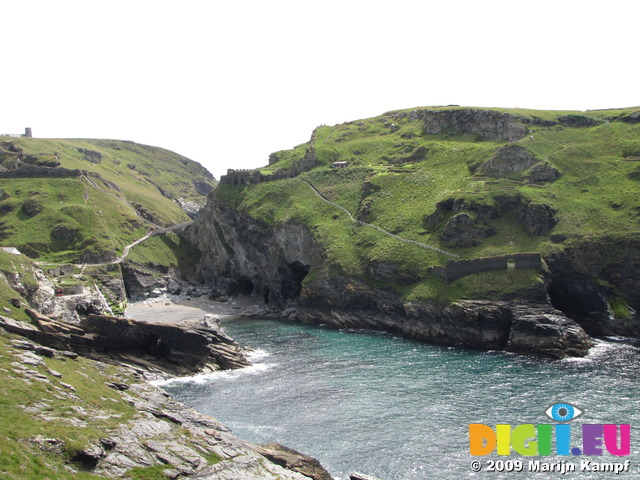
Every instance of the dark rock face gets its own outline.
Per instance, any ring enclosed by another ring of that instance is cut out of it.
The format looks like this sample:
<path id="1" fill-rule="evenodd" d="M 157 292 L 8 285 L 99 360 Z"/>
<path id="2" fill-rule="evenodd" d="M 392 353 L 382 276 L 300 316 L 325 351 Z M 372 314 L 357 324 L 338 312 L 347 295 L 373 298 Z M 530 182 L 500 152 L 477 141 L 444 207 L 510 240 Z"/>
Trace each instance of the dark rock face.
<path id="1" fill-rule="evenodd" d="M 74 238 L 78 233 L 78 229 L 63 224 L 59 224 L 54 227 L 50 235 L 54 238 L 62 240 L 70 240 Z"/>
<path id="2" fill-rule="evenodd" d="M 508 173 L 517 172 L 530 168 L 538 162 L 534 155 L 525 148 L 519 145 L 511 144 L 499 148 L 495 155 L 480 166 L 479 171 L 486 174 L 498 176 L 502 176 Z"/>
<path id="3" fill-rule="evenodd" d="M 511 213 L 533 237 L 545 235 L 557 224 L 556 211 L 551 205 L 535 203 L 520 195 L 498 195 L 484 202 L 465 199 L 459 199 L 451 198 L 443 200 L 436 205 L 436 211 L 424 218 L 425 228 L 429 231 L 435 231 L 442 227 L 441 238 L 452 247 L 465 247 L 479 244 L 483 238 L 493 235 L 495 231 L 489 221 Z M 454 213 L 446 225 L 440 226 L 450 213 Z M 472 212 L 475 216 L 470 215 L 466 212 Z"/>
<path id="4" fill-rule="evenodd" d="M 113 251 L 98 251 L 100 252 L 85 251 L 80 257 L 80 262 L 88 264 L 100 264 L 115 261 L 119 256 Z"/>
<path id="5" fill-rule="evenodd" d="M 531 183 L 541 184 L 542 183 L 550 183 L 556 181 L 560 176 L 560 172 L 554 167 L 547 163 L 543 163 L 533 166 L 525 178 Z"/>
<path id="6" fill-rule="evenodd" d="M 213 186 L 206 182 L 199 180 L 195 180 L 194 182 L 193 180 L 194 187 L 195 187 L 198 194 L 206 196 L 207 195 L 213 190 Z"/>
<path id="7" fill-rule="evenodd" d="M 557 222 L 555 215 L 556 211 L 550 206 L 545 204 L 529 203 L 524 210 L 521 221 L 531 236 L 541 236 L 546 234 L 554 227 Z"/>
<path id="8" fill-rule="evenodd" d="M 549 271 L 549 293 L 551 302 L 554 306 L 576 321 L 591 335 L 608 335 L 640 337 L 640 289 L 640 244 L 636 241 L 620 239 L 603 239 L 596 241 L 585 241 L 574 247 L 567 248 L 563 251 L 545 258 Z M 613 306 L 616 302 L 621 304 L 621 311 L 615 312 Z"/>
<path id="9" fill-rule="evenodd" d="M 368 274 L 373 278 L 379 281 L 386 282 L 394 282 L 404 284 L 412 283 L 418 280 L 415 276 L 407 272 L 400 270 L 396 265 L 391 263 L 374 261 L 370 263 L 367 269 Z"/>
<path id="10" fill-rule="evenodd" d="M 314 480 L 332 480 L 331 474 L 323 468 L 319 461 L 294 450 L 281 445 L 272 443 L 260 445 L 259 453 L 272 462 L 285 468 L 291 470 L 298 472 Z"/>
<path id="11" fill-rule="evenodd" d="M 523 119 L 510 114 L 493 111 L 472 109 L 458 109 L 454 110 L 417 110 L 411 113 L 411 119 L 423 119 L 423 134 L 445 135 L 450 134 L 467 134 L 476 135 L 483 139 L 515 141 L 525 137 L 528 133 L 528 128 L 522 124 Z"/>
<path id="12" fill-rule="evenodd" d="M 158 357 L 189 371 L 200 371 L 211 363 L 223 369 L 243 367 L 249 364 L 243 357 L 237 344 L 228 337 L 214 330 L 194 329 L 184 329 L 175 325 L 161 324 L 154 324 L 122 318 L 97 315 L 90 315 L 80 323 L 87 333 L 95 334 L 93 338 L 94 348 L 98 351 L 114 352 L 141 351 Z"/>
<path id="13" fill-rule="evenodd" d="M 80 148 L 78 148 L 78 151 L 84 155 L 84 160 L 85 160 L 93 164 L 97 164 L 102 163 L 102 154 L 99 152 L 88 149 Z"/>
<path id="14" fill-rule="evenodd" d="M 456 248 L 461 248 L 474 246 L 480 244 L 483 239 L 495 234 L 496 230 L 487 223 L 478 217 L 472 216 L 465 212 L 461 212 L 451 218 L 445 227 L 440 237 L 448 246 Z"/>
<path id="15" fill-rule="evenodd" d="M 565 115 L 558 118 L 559 123 L 566 126 L 573 127 L 584 127 L 595 126 L 601 123 L 601 121 L 588 117 L 580 115 L 571 114 L 569 115 Z"/>
<path id="16" fill-rule="evenodd" d="M 621 118 L 621 122 L 622 121 L 626 123 L 639 123 L 640 121 L 640 111 L 635 111 Z"/>
<path id="17" fill-rule="evenodd" d="M 363 284 L 339 278 L 323 278 L 304 289 L 298 305 L 297 315 L 305 323 L 324 324 L 339 328 L 367 328 L 394 332 L 419 340 L 442 344 L 473 348 L 503 350 L 554 358 L 585 355 L 592 344 L 590 338 L 578 324 L 550 306 L 543 303 L 488 301 L 463 301 L 445 306 L 424 302 L 403 302 L 392 295 L 373 290 Z"/>
<path id="18" fill-rule="evenodd" d="M 138 203 L 133 203 L 131 204 L 139 215 L 144 219 L 156 225 L 160 225 L 161 223 L 158 217 L 152 212 L 142 205 Z"/>
<path id="19" fill-rule="evenodd" d="M 128 298 L 134 301 L 140 301 L 149 297 L 149 294 L 155 290 L 165 291 L 168 284 L 168 277 L 151 273 L 138 268 L 133 264 L 125 261 L 122 265 L 122 274 Z M 165 268 L 163 272 L 165 274 L 169 271 Z"/>
<path id="20" fill-rule="evenodd" d="M 182 234 L 203 253 L 195 277 L 213 285 L 221 294 L 251 294 L 263 298 L 265 302 L 284 307 L 288 299 L 296 299 L 302 289 L 301 283 L 313 265 L 322 264 L 322 253 L 309 233 L 303 227 L 293 224 L 288 224 L 272 227 L 239 213 L 223 201 L 215 197 L 210 197 L 206 207 L 202 209 L 197 220 Z"/>
<path id="21" fill-rule="evenodd" d="M 61 164 L 57 155 L 50 155 L 43 154 L 39 155 L 20 155 L 20 161 L 26 164 L 39 166 L 43 167 L 58 168 Z"/>
<path id="22" fill-rule="evenodd" d="M 508 349 L 514 352 L 529 354 L 540 354 L 554 358 L 561 358 L 565 356 L 584 356 L 592 343 L 583 329 L 575 322 L 559 312 L 557 314 L 538 311 L 524 307 L 516 310 L 509 334 Z"/>

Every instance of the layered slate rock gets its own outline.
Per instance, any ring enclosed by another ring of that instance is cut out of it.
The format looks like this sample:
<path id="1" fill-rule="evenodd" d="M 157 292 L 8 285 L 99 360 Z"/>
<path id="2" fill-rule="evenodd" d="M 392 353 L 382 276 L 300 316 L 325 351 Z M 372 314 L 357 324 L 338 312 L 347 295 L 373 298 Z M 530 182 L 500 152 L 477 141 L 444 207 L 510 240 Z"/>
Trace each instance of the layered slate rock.
<path id="1" fill-rule="evenodd" d="M 240 368 L 250 364 L 243 354 L 238 344 L 218 330 L 201 328 L 183 328 L 179 326 L 163 324 L 154 324 L 130 319 L 99 315 L 90 315 L 82 321 L 80 327 L 53 320 L 32 310 L 27 311 L 36 324 L 32 325 L 6 317 L 0 317 L 0 327 L 35 341 L 43 345 L 62 350 L 70 350 L 88 356 L 102 359 L 107 358 L 124 361 L 138 365 L 150 371 L 182 375 L 196 372 Z"/>

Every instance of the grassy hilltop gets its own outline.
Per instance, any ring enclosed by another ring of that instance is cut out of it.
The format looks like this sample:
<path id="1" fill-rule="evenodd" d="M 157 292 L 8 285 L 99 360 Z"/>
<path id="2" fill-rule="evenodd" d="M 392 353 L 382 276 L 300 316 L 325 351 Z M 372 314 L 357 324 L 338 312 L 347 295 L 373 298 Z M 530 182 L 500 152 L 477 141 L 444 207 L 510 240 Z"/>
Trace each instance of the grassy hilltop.
<path id="1" fill-rule="evenodd" d="M 464 298 L 499 298 L 541 283 L 540 273 L 532 269 L 496 271 L 470 275 L 447 284 L 429 272 L 431 267 L 445 265 L 450 256 L 401 242 L 378 231 L 352 222 L 346 213 L 322 200 L 310 189 L 308 182 L 325 198 L 347 209 L 355 217 L 401 237 L 437 247 L 465 259 L 530 252 L 546 255 L 601 237 L 638 238 L 640 231 L 640 129 L 638 108 L 582 112 L 442 107 L 388 112 L 380 116 L 316 129 L 311 145 L 305 144 L 272 155 L 270 165 L 259 170 L 265 175 L 292 168 L 310 146 L 316 150 L 316 167 L 294 178 L 246 185 L 220 184 L 215 194 L 255 218 L 271 224 L 293 221 L 307 226 L 324 250 L 328 260 L 323 269 L 329 274 L 347 274 L 373 286 L 393 289 L 408 299 L 430 298 L 448 301 Z M 381 279 L 370 273 L 379 264 L 394 265 L 395 278 Z M 346 162 L 348 168 L 330 168 L 333 162 Z"/>
<path id="2" fill-rule="evenodd" d="M 176 224 L 190 219 L 176 202 L 178 198 L 203 204 L 207 193 L 216 183 L 211 174 L 198 163 L 167 150 L 126 141 L 19 138 L 0 137 L 0 245 L 16 247 L 33 259 L 60 262 L 80 262 L 102 257 L 121 254 L 124 246 L 141 237 L 150 226 Z M 44 167 L 34 173 L 11 176 L 12 170 L 28 169 L 32 167 Z M 64 169 L 81 171 L 77 174 L 61 175 Z"/>

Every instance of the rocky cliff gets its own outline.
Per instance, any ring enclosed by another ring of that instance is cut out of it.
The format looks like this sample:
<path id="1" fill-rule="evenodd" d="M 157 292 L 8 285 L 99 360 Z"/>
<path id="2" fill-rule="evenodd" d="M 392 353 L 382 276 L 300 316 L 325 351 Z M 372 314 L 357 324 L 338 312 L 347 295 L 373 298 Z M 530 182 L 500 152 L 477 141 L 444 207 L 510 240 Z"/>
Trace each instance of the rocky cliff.
<path id="1" fill-rule="evenodd" d="M 199 280 L 211 284 L 223 294 L 250 294 L 261 297 L 266 302 L 282 307 L 289 301 L 297 299 L 300 295 L 303 281 L 312 266 L 322 263 L 322 251 L 306 228 L 294 223 L 272 226 L 246 215 L 241 214 L 224 201 L 212 195 L 199 216 L 204 220 L 196 222 L 183 233 L 187 239 L 202 251 L 202 256 L 198 264 L 196 275 Z"/>
<path id="2" fill-rule="evenodd" d="M 210 196 L 199 218 L 184 234 L 203 254 L 196 268 L 198 279 L 211 284 L 222 293 L 249 293 L 289 313 L 297 301 L 296 314 L 301 321 L 344 328 L 376 328 L 426 341 L 461 346 L 524 352 L 556 357 L 587 354 L 591 335 L 640 336 L 638 281 L 640 277 L 636 164 L 640 147 L 640 135 L 635 110 L 572 112 L 509 111 L 446 107 L 390 112 L 375 118 L 315 129 L 316 167 L 298 177 L 253 185 L 222 184 Z M 348 162 L 348 168 L 337 170 L 329 167 L 337 160 Z M 414 245 L 433 246 L 432 252 L 422 251 Z"/>
<path id="3" fill-rule="evenodd" d="M 434 302 L 406 301 L 390 290 L 373 288 L 347 274 L 333 275 L 327 270 L 322 249 L 304 227 L 290 223 L 273 227 L 244 215 L 213 195 L 196 223 L 184 234 L 204 252 L 199 266 L 201 279 L 212 283 L 225 294 L 239 292 L 261 296 L 265 302 L 284 308 L 290 301 L 297 300 L 296 316 L 303 322 L 328 325 L 338 328 L 365 328 L 389 331 L 412 338 L 435 343 L 485 349 L 497 349 L 557 358 L 585 355 L 591 345 L 590 338 L 579 325 L 549 304 L 544 289 L 529 293 L 528 297 L 510 301 L 463 301 L 445 305 Z"/>

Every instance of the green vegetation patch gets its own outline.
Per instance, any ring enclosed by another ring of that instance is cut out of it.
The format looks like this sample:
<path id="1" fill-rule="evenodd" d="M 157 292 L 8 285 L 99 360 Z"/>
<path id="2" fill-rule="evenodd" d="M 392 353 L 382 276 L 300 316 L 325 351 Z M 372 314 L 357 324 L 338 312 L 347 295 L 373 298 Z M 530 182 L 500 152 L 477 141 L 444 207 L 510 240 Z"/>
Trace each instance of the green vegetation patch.
<path id="1" fill-rule="evenodd" d="M 171 232 L 151 237 L 136 246 L 131 250 L 127 260 L 136 263 L 140 265 L 151 264 L 161 265 L 167 267 L 176 267 L 181 271 L 187 271 L 193 268 L 198 261 L 201 255 L 200 251 L 186 240 L 180 236 Z"/>
<path id="2" fill-rule="evenodd" d="M 166 480 L 167 476 L 163 472 L 174 467 L 170 464 L 162 465 L 156 465 L 145 467 L 135 467 L 130 469 L 126 472 L 125 476 L 133 480 Z"/>

